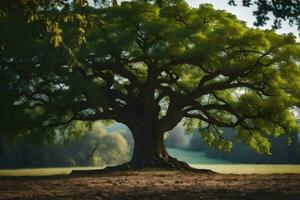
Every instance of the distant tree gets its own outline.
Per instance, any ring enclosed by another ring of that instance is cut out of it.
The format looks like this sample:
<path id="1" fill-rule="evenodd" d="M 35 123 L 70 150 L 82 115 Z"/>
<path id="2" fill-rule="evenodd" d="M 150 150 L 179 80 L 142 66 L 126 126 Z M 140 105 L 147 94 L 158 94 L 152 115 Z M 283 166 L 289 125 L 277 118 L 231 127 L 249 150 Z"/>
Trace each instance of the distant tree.
<path id="1" fill-rule="evenodd" d="M 257 26 L 262 26 L 266 25 L 267 21 L 268 21 L 274 17 L 273 24 L 273 28 L 277 29 L 281 27 L 282 21 L 286 21 L 291 25 L 295 25 L 297 26 L 299 31 L 300 31 L 300 1 L 298 0 L 242 0 L 242 2 L 243 6 L 250 7 L 255 5 L 256 9 L 253 13 L 256 17 L 256 22 L 253 24 Z M 235 5 L 236 7 L 236 2 L 240 2 L 240 0 L 229 0 L 229 4 L 231 5 Z"/>
<path id="2" fill-rule="evenodd" d="M 194 151 L 205 151 L 207 147 L 207 145 L 202 139 L 199 133 L 198 132 L 194 132 L 189 142 L 189 144 L 187 148 L 187 150 Z M 211 148 L 213 148 L 212 146 Z"/>
<path id="3" fill-rule="evenodd" d="M 185 132 L 185 129 L 182 127 L 175 127 L 173 130 L 169 131 L 169 133 L 165 139 L 165 144 L 167 148 L 174 148 L 185 149 L 188 145 L 188 143 L 189 141 Z"/>
<path id="4" fill-rule="evenodd" d="M 299 149 L 298 134 L 292 134 L 292 140 L 290 145 L 285 145 L 286 139 L 281 136 L 277 138 L 271 137 L 268 138 L 272 145 L 272 156 L 265 155 L 261 155 L 254 152 L 248 147 L 242 143 L 234 143 L 235 147 L 230 153 L 226 152 L 213 148 L 208 147 L 207 145 L 203 145 L 203 152 L 208 156 L 213 158 L 217 158 L 231 161 L 239 163 L 246 163 L 267 164 L 265 163 L 272 164 L 300 164 L 300 154 Z M 230 129 L 224 130 L 228 139 L 228 135 L 232 141 L 234 137 L 234 133 Z"/>
<path id="5" fill-rule="evenodd" d="M 124 2 L 120 5 L 106 6 L 96 8 L 85 6 L 68 10 L 69 14 L 84 20 L 73 22 L 59 20 L 57 33 L 62 37 L 51 43 L 53 35 L 47 32 L 39 22 L 27 23 L 21 15 L 16 16 L 12 9 L 0 22 L 1 37 L 5 34 L 5 42 L 0 49 L 1 113 L 0 135 L 17 137 L 21 135 L 37 139 L 50 139 L 61 133 L 64 137 L 85 126 L 84 122 L 112 119 L 128 126 L 134 138 L 134 147 L 132 159 L 128 164 L 131 168 L 150 167 L 162 167 L 184 169 L 191 169 L 187 164 L 169 156 L 164 145 L 164 133 L 174 128 L 183 119 L 187 127 L 198 127 L 204 140 L 209 144 L 227 150 L 232 149 L 232 144 L 223 136 L 222 127 L 236 128 L 236 138 L 260 153 L 270 154 L 270 143 L 265 135 L 283 136 L 290 137 L 290 132 L 299 130 L 292 109 L 300 106 L 299 58 L 300 48 L 293 35 L 278 35 L 271 31 L 263 31 L 249 28 L 233 15 L 226 12 L 214 10 L 211 5 L 204 4 L 197 9 L 190 8 L 184 1 L 165 1 L 160 5 L 142 1 Z M 63 9 L 56 8 L 53 12 L 53 16 L 60 16 Z M 75 25 L 85 22 L 84 29 Z M 40 6 L 38 12 L 46 10 Z M 79 31 L 81 39 L 77 40 Z M 78 16 L 79 11 L 84 14 Z"/>
<path id="6" fill-rule="evenodd" d="M 25 168 L 48 167 L 64 167 L 87 166 L 98 166 L 114 165 L 123 163 L 129 160 L 129 156 L 130 154 L 128 144 L 126 140 L 121 133 L 115 132 L 107 132 L 98 122 L 93 125 L 92 129 L 79 138 L 68 138 L 68 141 L 57 142 L 54 144 L 45 144 L 41 146 L 34 145 L 27 138 L 23 138 L 17 141 L 13 146 L 7 144 L 3 146 L 4 150 L 2 154 L 0 154 L 0 168 L 8 169 L 9 168 Z"/>

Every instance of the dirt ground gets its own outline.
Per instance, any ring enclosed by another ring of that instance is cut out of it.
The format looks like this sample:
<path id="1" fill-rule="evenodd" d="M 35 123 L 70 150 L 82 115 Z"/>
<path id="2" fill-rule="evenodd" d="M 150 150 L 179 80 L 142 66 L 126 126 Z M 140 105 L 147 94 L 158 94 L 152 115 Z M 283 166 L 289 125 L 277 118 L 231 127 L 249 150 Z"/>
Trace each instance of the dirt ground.
<path id="1" fill-rule="evenodd" d="M 300 174 L 247 175 L 198 174 L 197 173 L 172 171 L 149 170 L 145 171 L 118 172 L 101 175 L 77 176 L 30 177 L 0 177 L 0 199 L 71 199 L 90 200 L 94 199 L 103 200 L 149 199 L 153 200 L 157 199 L 178 200 L 205 199 L 228 199 L 264 200 L 268 199 L 273 200 L 287 200 L 300 199 Z"/>

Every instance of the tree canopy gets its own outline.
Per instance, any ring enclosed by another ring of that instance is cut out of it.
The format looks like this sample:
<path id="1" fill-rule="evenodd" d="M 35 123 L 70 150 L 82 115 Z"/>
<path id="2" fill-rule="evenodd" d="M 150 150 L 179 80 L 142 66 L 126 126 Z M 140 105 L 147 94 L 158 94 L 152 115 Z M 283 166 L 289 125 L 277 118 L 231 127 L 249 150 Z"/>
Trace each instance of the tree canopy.
<path id="1" fill-rule="evenodd" d="M 155 163 L 161 163 L 160 158 L 170 158 L 165 151 L 162 143 L 164 133 L 174 128 L 183 119 L 187 127 L 197 127 L 208 144 L 227 150 L 232 149 L 232 143 L 225 138 L 222 131 L 223 126 L 233 128 L 237 131 L 236 139 L 243 142 L 258 152 L 270 154 L 270 144 L 266 135 L 290 137 L 291 133 L 300 130 L 292 110 L 300 107 L 300 78 L 299 62 L 300 48 L 293 35 L 278 35 L 272 31 L 249 28 L 232 14 L 219 10 L 215 10 L 210 4 L 203 4 L 196 8 L 191 8 L 183 1 L 171 1 L 159 6 L 155 3 L 141 1 L 123 2 L 119 5 L 96 8 L 85 5 L 78 8 L 72 4 L 64 4 L 64 1 L 50 1 L 54 4 L 60 3 L 71 6 L 65 12 L 65 7 L 37 6 L 35 14 L 41 12 L 46 14 L 32 21 L 25 15 L 15 12 L 14 7 L 7 11 L 0 21 L 1 37 L 0 83 L 1 97 L 0 136 L 13 138 L 23 135 L 38 139 L 52 138 L 62 133 L 66 135 L 73 133 L 72 129 L 82 127 L 81 121 L 114 120 L 125 124 L 131 129 L 135 142 L 133 159 L 138 159 L 138 165 L 148 165 L 154 161 L 142 160 L 154 156 Z M 53 21 L 47 21 L 49 15 Z"/>

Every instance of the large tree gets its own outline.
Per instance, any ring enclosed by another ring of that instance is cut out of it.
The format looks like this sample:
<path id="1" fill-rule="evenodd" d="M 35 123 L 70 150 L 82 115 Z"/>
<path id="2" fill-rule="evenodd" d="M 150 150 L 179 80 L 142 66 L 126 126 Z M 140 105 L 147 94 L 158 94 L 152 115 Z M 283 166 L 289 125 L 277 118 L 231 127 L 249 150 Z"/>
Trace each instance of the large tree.
<path id="1" fill-rule="evenodd" d="M 233 15 L 224 11 L 214 10 L 211 5 L 205 4 L 196 9 L 192 9 L 183 1 L 177 1 L 167 1 L 163 4 L 140 1 L 124 2 L 120 5 L 106 6 L 98 9 L 86 6 L 78 8 L 73 7 L 68 10 L 71 19 L 79 19 L 69 23 L 68 18 L 58 19 L 55 33 L 47 31 L 39 20 L 29 23 L 22 21 L 23 17 L 8 16 L 0 22 L 1 37 L 5 36 L 4 43 L 0 49 L 1 91 L 1 115 L 0 134 L 13 136 L 24 135 L 34 138 L 51 138 L 61 133 L 68 134 L 73 126 L 77 126 L 80 121 L 85 122 L 110 119 L 125 124 L 130 128 L 135 142 L 132 160 L 128 164 L 131 168 L 148 167 L 166 167 L 184 169 L 189 169 L 188 165 L 169 156 L 164 145 L 164 134 L 183 120 L 188 127 L 197 127 L 205 141 L 220 148 L 229 150 L 233 147 L 223 134 L 222 127 L 236 128 L 236 139 L 245 143 L 260 153 L 270 154 L 270 143 L 265 135 L 284 135 L 289 139 L 292 132 L 299 130 L 293 111 L 300 106 L 300 79 L 299 62 L 300 48 L 293 35 L 278 35 L 273 32 L 249 28 Z M 53 15 L 58 16 L 64 10 L 59 8 L 53 10 Z M 64 132 L 56 127 L 67 128 Z M 14 32 L 17 27 L 19 33 Z"/>

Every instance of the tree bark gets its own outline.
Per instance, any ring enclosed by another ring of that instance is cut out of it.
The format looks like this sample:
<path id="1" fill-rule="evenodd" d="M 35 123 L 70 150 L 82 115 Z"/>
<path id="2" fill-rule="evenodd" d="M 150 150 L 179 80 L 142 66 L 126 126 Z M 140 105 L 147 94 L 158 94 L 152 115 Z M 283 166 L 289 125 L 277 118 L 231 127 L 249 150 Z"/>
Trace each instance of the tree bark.
<path id="1" fill-rule="evenodd" d="M 131 167 L 136 168 L 149 167 L 153 167 L 157 165 L 156 162 L 160 159 L 166 158 L 167 154 L 164 144 L 163 137 L 163 133 L 153 130 L 153 128 L 149 127 L 145 127 L 138 125 L 135 127 L 131 128 L 131 130 L 134 140 L 134 148 L 133 152 L 132 159 L 130 162 Z"/>
<path id="2" fill-rule="evenodd" d="M 159 129 L 154 127 L 148 127 L 142 124 L 138 124 L 130 128 L 134 139 L 134 148 L 132 158 L 128 164 L 130 168 L 134 169 L 145 168 L 164 168 L 188 170 L 193 169 L 189 165 L 170 156 L 167 152 L 164 143 L 164 133 L 159 131 Z"/>

